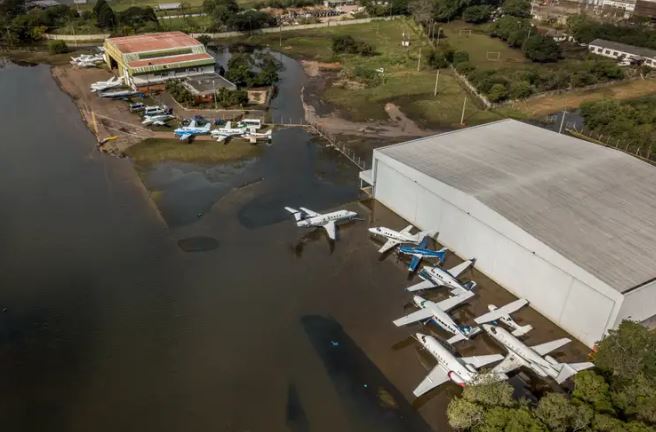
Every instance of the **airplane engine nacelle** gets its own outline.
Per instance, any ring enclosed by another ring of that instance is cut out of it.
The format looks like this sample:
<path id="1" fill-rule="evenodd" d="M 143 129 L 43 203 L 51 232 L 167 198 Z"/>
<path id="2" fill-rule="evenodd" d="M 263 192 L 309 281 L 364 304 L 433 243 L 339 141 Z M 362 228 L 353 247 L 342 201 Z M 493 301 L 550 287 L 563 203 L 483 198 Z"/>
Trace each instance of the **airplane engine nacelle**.
<path id="1" fill-rule="evenodd" d="M 465 381 L 456 373 L 452 371 L 449 371 L 448 375 L 447 375 L 451 381 L 458 385 L 462 387 L 465 387 Z"/>

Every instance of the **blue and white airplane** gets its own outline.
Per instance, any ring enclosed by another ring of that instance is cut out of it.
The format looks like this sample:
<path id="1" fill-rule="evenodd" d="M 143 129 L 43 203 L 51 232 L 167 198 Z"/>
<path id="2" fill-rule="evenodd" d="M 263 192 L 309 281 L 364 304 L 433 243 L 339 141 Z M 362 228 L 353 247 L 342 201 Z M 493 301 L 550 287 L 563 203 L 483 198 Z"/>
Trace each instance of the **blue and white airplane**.
<path id="1" fill-rule="evenodd" d="M 468 260 L 449 269 L 443 269 L 436 267 L 424 266 L 418 275 L 423 281 L 406 289 L 411 292 L 436 288 L 440 286 L 447 287 L 451 292 L 458 293 L 472 290 L 477 284 L 473 281 L 463 285 L 457 278 L 467 269 L 474 264 L 474 260 Z"/>
<path id="2" fill-rule="evenodd" d="M 435 250 L 427 248 L 429 240 L 429 237 L 424 237 L 418 246 L 410 245 L 401 245 L 399 248 L 399 253 L 412 256 L 408 269 L 409 272 L 414 272 L 418 267 L 423 257 L 424 258 L 433 258 L 437 259 L 440 265 L 444 263 L 446 256 L 447 248 L 443 248 L 439 250 Z"/>
<path id="3" fill-rule="evenodd" d="M 188 126 L 183 126 L 175 129 L 174 134 L 179 137 L 179 141 L 187 141 L 192 137 L 196 135 L 205 135 L 210 133 L 211 124 L 208 122 L 203 126 L 198 126 L 197 120 L 193 119 Z"/>

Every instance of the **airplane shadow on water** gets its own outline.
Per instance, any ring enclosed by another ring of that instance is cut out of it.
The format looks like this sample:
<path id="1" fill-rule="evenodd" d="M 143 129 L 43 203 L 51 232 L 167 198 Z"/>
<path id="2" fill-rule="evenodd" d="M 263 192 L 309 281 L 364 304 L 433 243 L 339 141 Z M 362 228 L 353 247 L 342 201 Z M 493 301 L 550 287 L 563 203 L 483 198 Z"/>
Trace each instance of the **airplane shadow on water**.
<path id="1" fill-rule="evenodd" d="M 290 383 L 288 389 L 288 396 L 286 408 L 286 423 L 290 432 L 310 432 L 310 427 L 307 415 L 302 405 L 298 389 L 294 383 Z"/>
<path id="2" fill-rule="evenodd" d="M 298 258 L 302 257 L 303 251 L 307 243 L 324 240 L 328 243 L 329 251 L 330 255 L 332 255 L 335 249 L 335 245 L 336 241 L 329 239 L 322 228 L 311 228 L 306 231 L 298 240 L 292 247 L 294 253 Z M 337 239 L 339 239 L 339 233 L 337 233 Z"/>
<path id="3" fill-rule="evenodd" d="M 309 339 L 320 358 L 338 394 L 353 430 L 364 431 L 431 431 L 430 427 L 416 411 L 342 328 L 340 324 L 333 318 L 315 315 L 301 317 L 301 323 Z"/>

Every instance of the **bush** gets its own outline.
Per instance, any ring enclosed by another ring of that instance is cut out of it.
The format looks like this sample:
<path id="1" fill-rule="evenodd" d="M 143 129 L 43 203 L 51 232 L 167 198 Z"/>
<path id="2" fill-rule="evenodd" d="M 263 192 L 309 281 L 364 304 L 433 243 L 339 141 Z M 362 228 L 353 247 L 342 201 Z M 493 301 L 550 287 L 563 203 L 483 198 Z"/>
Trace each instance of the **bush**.
<path id="1" fill-rule="evenodd" d="M 533 89 L 528 81 L 516 81 L 511 84 L 509 94 L 511 99 L 521 99 L 525 98 L 529 96 L 533 93 Z"/>
<path id="2" fill-rule="evenodd" d="M 452 63 L 457 66 L 459 63 L 468 62 L 469 62 L 470 58 L 468 52 L 464 51 L 457 51 L 453 54 L 453 58 Z"/>
<path id="3" fill-rule="evenodd" d="M 62 40 L 49 40 L 47 45 L 49 54 L 60 54 L 65 53 L 69 51 L 69 49 L 66 43 Z"/>
<path id="4" fill-rule="evenodd" d="M 488 5 L 476 5 L 465 8 L 462 15 L 464 21 L 471 23 L 480 23 L 487 22 L 490 18 L 492 10 L 492 7 Z"/>
<path id="5" fill-rule="evenodd" d="M 428 63 L 431 67 L 435 69 L 444 68 L 448 66 L 448 61 L 444 53 L 440 51 L 430 51 L 428 58 Z"/>
<path id="6" fill-rule="evenodd" d="M 213 40 L 207 35 L 201 35 L 195 38 L 205 46 L 206 46 Z"/>
<path id="7" fill-rule="evenodd" d="M 467 75 L 473 71 L 475 70 L 475 68 L 470 62 L 466 61 L 462 62 L 455 65 L 456 70 L 462 74 Z"/>
<path id="8" fill-rule="evenodd" d="M 507 87 L 502 84 L 494 84 L 491 88 L 488 94 L 488 99 L 492 102 L 499 102 L 505 100 L 508 96 L 508 91 Z"/>
<path id="9" fill-rule="evenodd" d="M 215 96 L 218 104 L 225 108 L 230 107 L 236 106 L 240 106 L 244 105 L 248 103 L 248 96 L 246 91 L 242 90 L 230 90 L 226 88 L 220 88 L 217 92 Z"/>
<path id="10" fill-rule="evenodd" d="M 349 35 L 341 35 L 333 38 L 332 43 L 332 49 L 334 53 L 339 54 L 345 53 L 346 54 L 359 54 L 363 56 L 371 56 L 375 54 L 375 49 L 369 44 L 363 41 L 357 41 Z"/>
<path id="11" fill-rule="evenodd" d="M 361 66 L 356 66 L 353 70 L 353 77 L 359 81 L 366 83 L 369 86 L 375 86 L 381 83 L 381 77 L 379 73 L 375 70 L 367 67 Z"/>

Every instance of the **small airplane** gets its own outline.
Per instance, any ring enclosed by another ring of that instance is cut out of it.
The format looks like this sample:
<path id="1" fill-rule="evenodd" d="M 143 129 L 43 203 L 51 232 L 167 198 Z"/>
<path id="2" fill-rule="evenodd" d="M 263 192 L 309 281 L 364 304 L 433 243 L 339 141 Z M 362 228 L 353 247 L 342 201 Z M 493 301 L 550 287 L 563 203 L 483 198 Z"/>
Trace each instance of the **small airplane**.
<path id="1" fill-rule="evenodd" d="M 174 134 L 179 137 L 179 141 L 185 141 L 190 140 L 193 136 L 209 134 L 210 132 L 211 125 L 208 121 L 204 126 L 198 126 L 198 120 L 194 119 L 186 126 L 182 126 L 174 130 Z"/>
<path id="2" fill-rule="evenodd" d="M 174 119 L 175 116 L 168 114 L 161 114 L 157 115 L 145 115 L 142 124 L 145 125 L 150 125 L 165 126 L 169 120 Z"/>
<path id="3" fill-rule="evenodd" d="M 576 373 L 594 366 L 592 362 L 572 363 L 560 363 L 552 357 L 545 355 L 572 341 L 568 338 L 563 338 L 549 342 L 533 346 L 528 346 L 512 335 L 504 328 L 489 324 L 482 324 L 483 328 L 489 335 L 506 348 L 508 353 L 502 362 L 497 365 L 492 371 L 494 373 L 505 374 L 523 366 L 527 367 L 543 378 L 550 377 L 554 379 L 558 384 L 561 384 Z"/>
<path id="4" fill-rule="evenodd" d="M 431 319 L 440 327 L 454 336 L 447 340 L 447 343 L 452 344 L 460 341 L 465 340 L 481 331 L 479 327 L 472 328 L 465 326 L 461 327 L 447 314 L 449 310 L 471 298 L 474 294 L 470 291 L 466 291 L 458 295 L 450 297 L 442 301 L 436 303 L 415 295 L 413 301 L 420 309 L 392 322 L 398 327 L 417 322 L 422 320 Z"/>
<path id="5" fill-rule="evenodd" d="M 440 286 L 444 286 L 448 288 L 452 291 L 470 291 L 477 285 L 473 281 L 466 284 L 462 284 L 456 278 L 473 264 L 474 260 L 468 260 L 447 270 L 444 270 L 438 267 L 434 267 L 424 266 L 418 275 L 424 281 L 407 288 L 410 292 L 435 288 Z"/>
<path id="6" fill-rule="evenodd" d="M 242 136 L 247 133 L 247 129 L 244 127 L 233 127 L 232 122 L 228 121 L 225 126 L 220 128 L 214 129 L 211 132 L 212 137 L 217 139 L 218 142 L 222 142 L 226 141 L 230 138 L 236 136 Z"/>
<path id="7" fill-rule="evenodd" d="M 409 263 L 408 270 L 410 272 L 414 272 L 417 268 L 423 258 L 433 258 L 437 259 L 440 265 L 444 263 L 448 249 L 446 247 L 439 250 L 427 249 L 429 237 L 425 236 L 417 246 L 409 245 L 401 245 L 399 248 L 399 253 L 412 256 L 411 262 Z"/>
<path id="8" fill-rule="evenodd" d="M 485 376 L 489 376 L 495 380 L 503 380 L 508 378 L 505 374 L 480 374 L 477 369 L 492 363 L 502 360 L 503 356 L 499 354 L 486 355 L 467 357 L 456 357 L 433 337 L 419 333 L 417 333 L 416 338 L 426 349 L 426 350 L 436 358 L 437 364 L 420 384 L 412 392 L 417 398 L 436 387 L 450 380 L 462 387 L 471 383 L 475 383 Z"/>
<path id="9" fill-rule="evenodd" d="M 325 229 L 330 239 L 335 241 L 336 237 L 336 224 L 352 220 L 358 217 L 358 213 L 347 210 L 340 210 L 329 213 L 323 214 L 318 213 L 303 207 L 297 209 L 290 207 L 285 207 L 286 210 L 293 215 L 297 226 L 300 227 L 321 227 Z"/>
<path id="10" fill-rule="evenodd" d="M 521 327 L 510 315 L 528 304 L 528 300 L 524 299 L 519 299 L 499 308 L 494 305 L 488 305 L 489 312 L 474 319 L 475 322 L 480 325 L 486 323 L 493 322 L 495 325 L 497 320 L 500 321 L 512 329 L 512 335 L 519 337 L 524 335 L 531 331 L 534 328 L 529 324 Z"/>
<path id="11" fill-rule="evenodd" d="M 413 234 L 411 234 L 414 225 L 409 225 L 399 232 L 385 227 L 373 227 L 368 230 L 371 234 L 383 237 L 387 239 L 385 244 L 377 251 L 382 254 L 393 248 L 397 245 L 402 243 L 419 244 L 425 236 L 429 235 L 430 233 L 423 231 Z"/>
<path id="12" fill-rule="evenodd" d="M 263 133 L 253 132 L 248 132 L 241 137 L 247 140 L 252 144 L 256 144 L 257 140 L 266 140 L 271 143 L 272 137 L 272 131 L 270 128 L 269 130 Z"/>
<path id="13" fill-rule="evenodd" d="M 105 81 L 98 81 L 90 85 L 91 92 L 100 92 L 114 88 L 119 87 L 123 85 L 123 78 L 121 77 L 112 76 L 109 80 Z"/>
<path id="14" fill-rule="evenodd" d="M 80 67 L 94 67 L 103 62 L 104 62 L 104 58 L 103 54 L 99 53 L 100 54 L 91 55 L 87 54 L 83 54 L 77 57 L 71 57 L 70 64 Z"/>
<path id="15" fill-rule="evenodd" d="M 125 99 L 132 96 L 139 96 L 139 95 L 143 96 L 143 93 L 138 92 L 130 89 L 116 90 L 111 90 L 107 91 L 100 91 L 96 94 L 103 98 L 118 99 Z"/>

